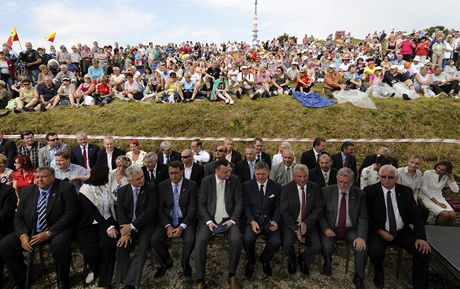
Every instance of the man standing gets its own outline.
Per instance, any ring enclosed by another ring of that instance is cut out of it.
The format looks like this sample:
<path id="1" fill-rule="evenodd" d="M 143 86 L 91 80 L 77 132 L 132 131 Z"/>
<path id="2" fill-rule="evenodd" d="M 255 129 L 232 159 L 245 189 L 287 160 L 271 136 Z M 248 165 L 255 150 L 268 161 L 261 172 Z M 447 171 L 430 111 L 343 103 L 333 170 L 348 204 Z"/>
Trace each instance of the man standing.
<path id="1" fill-rule="evenodd" d="M 109 171 L 116 169 L 116 159 L 121 155 L 125 155 L 125 151 L 116 147 L 115 146 L 115 141 L 113 137 L 111 136 L 105 136 L 103 142 L 103 144 L 105 149 L 98 152 L 97 155 L 97 163 L 101 163 L 106 165 L 109 167 Z"/>
<path id="2" fill-rule="evenodd" d="M 32 48 L 32 44 L 29 42 L 25 42 L 26 51 L 20 53 L 19 58 L 20 61 L 23 62 L 25 66 L 25 70 L 29 79 L 34 85 L 37 83 L 39 72 L 39 68 L 38 68 L 42 60 L 38 52 Z"/>
<path id="3" fill-rule="evenodd" d="M 314 139 L 313 144 L 313 148 L 303 153 L 302 152 L 301 160 L 301 164 L 307 165 L 306 166 L 310 169 L 312 169 L 318 166 L 319 158 L 319 157 L 325 150 L 326 144 L 326 140 L 323 138 L 318 137 Z"/>
<path id="4" fill-rule="evenodd" d="M 225 228 L 224 234 L 230 244 L 229 269 L 228 282 L 231 289 L 238 289 L 240 288 L 235 276 L 241 252 L 241 233 L 239 229 L 239 223 L 243 207 L 243 202 L 240 182 L 237 177 L 231 174 L 231 168 L 229 162 L 225 159 L 216 161 L 215 174 L 204 178 L 200 190 L 198 204 L 199 221 L 197 227 L 198 232 L 196 237 L 195 256 L 195 263 L 197 283 L 196 289 L 206 288 L 205 275 L 207 251 L 207 247 L 209 240 L 216 229 Z"/>
<path id="5" fill-rule="evenodd" d="M 150 152 L 145 155 L 144 160 L 144 166 L 142 167 L 144 174 L 145 181 L 157 185 L 168 178 L 168 166 L 158 163 L 158 158 L 157 154 L 153 152 Z"/>
<path id="6" fill-rule="evenodd" d="M 18 148 L 18 154 L 25 155 L 29 156 L 31 160 L 34 167 L 34 168 L 38 168 L 39 164 L 39 149 L 45 146 L 45 144 L 35 140 L 34 135 L 34 133 L 30 131 L 26 131 L 22 133 L 21 134 L 21 139 L 23 140 L 23 144 Z"/>
<path id="7" fill-rule="evenodd" d="M 232 138 L 225 138 L 224 143 L 224 144 L 226 151 L 226 159 L 230 162 L 236 165 L 238 162 L 242 160 L 242 158 L 241 153 L 235 150 L 234 149 L 234 142 Z"/>
<path id="8" fill-rule="evenodd" d="M 245 158 L 236 165 L 236 174 L 237 174 L 239 178 L 241 183 L 244 183 L 254 178 L 256 158 L 256 155 L 255 150 L 253 146 L 247 146 L 245 150 Z"/>
<path id="9" fill-rule="evenodd" d="M 320 156 L 319 161 L 319 167 L 315 167 L 315 168 L 310 170 L 309 179 L 317 184 L 322 188 L 331 185 L 338 183 L 337 182 L 336 176 L 338 171 L 334 168 L 332 168 L 332 161 L 330 156 L 326 152 Z"/>
<path id="10" fill-rule="evenodd" d="M 195 182 L 197 185 L 197 187 L 200 187 L 201 181 L 203 179 L 204 175 L 204 170 L 203 166 L 198 164 L 193 161 L 193 154 L 192 150 L 188 149 L 186 149 L 181 152 L 181 159 L 184 166 L 184 177 Z"/>
<path id="11" fill-rule="evenodd" d="M 245 269 L 245 276 L 252 277 L 254 270 L 254 265 L 256 260 L 255 253 L 255 249 L 256 239 L 258 235 L 264 235 L 267 240 L 266 246 L 259 259 L 262 264 L 263 272 L 268 276 L 272 276 L 272 268 L 270 263 L 274 255 L 281 245 L 281 236 L 279 227 L 281 216 L 279 207 L 280 203 L 281 185 L 268 178 L 269 170 L 268 166 L 265 162 L 260 162 L 255 165 L 255 178 L 243 184 L 244 211 L 246 222 L 243 238 L 247 262 Z"/>
<path id="12" fill-rule="evenodd" d="M 269 154 L 264 152 L 263 144 L 263 140 L 260 138 L 255 138 L 253 141 L 253 145 L 255 150 L 256 156 L 256 162 L 258 162 L 262 161 L 266 162 L 270 169 L 271 167 L 271 159 Z"/>
<path id="13" fill-rule="evenodd" d="M 317 254 L 320 250 L 320 241 L 317 226 L 322 210 L 322 202 L 320 189 L 318 185 L 308 180 L 308 167 L 302 164 L 299 164 L 294 167 L 294 177 L 293 181 L 282 187 L 280 205 L 281 213 L 284 223 L 282 234 L 283 234 L 283 248 L 289 259 L 288 268 L 289 274 L 295 274 L 296 270 L 296 260 L 299 262 L 301 272 L 306 275 L 310 274 L 308 267 L 315 259 Z M 293 242 L 294 237 L 298 239 L 301 243 L 305 244 L 305 250 L 296 258 L 296 255 Z"/>
<path id="14" fill-rule="evenodd" d="M 167 165 L 171 162 L 174 161 L 181 161 L 180 154 L 180 153 L 172 149 L 172 144 L 168 141 L 163 141 L 160 145 L 161 152 L 158 152 L 158 162 L 162 164 Z"/>
<path id="15" fill-rule="evenodd" d="M 77 164 L 89 170 L 97 161 L 97 156 L 100 149 L 98 145 L 92 144 L 88 144 L 88 138 L 85 132 L 81 131 L 76 134 L 77 144 L 72 150 L 72 163 Z"/>
<path id="16" fill-rule="evenodd" d="M 347 167 L 351 169 L 354 173 L 356 179 L 357 173 L 357 164 L 355 156 L 353 156 L 355 149 L 355 148 L 354 144 L 350 141 L 346 141 L 342 143 L 341 148 L 339 153 L 335 154 L 331 157 L 333 162 L 332 167 L 338 170 L 339 169 L 343 167 Z"/>
<path id="17" fill-rule="evenodd" d="M 39 159 L 39 166 L 50 166 L 54 168 L 56 167 L 55 164 L 55 155 L 58 150 L 64 149 L 68 148 L 66 144 L 62 144 L 58 136 L 55 132 L 48 132 L 45 137 L 47 141 L 48 145 L 41 148 L 39 150 L 38 161 Z"/>
<path id="18" fill-rule="evenodd" d="M 330 277 L 332 273 L 332 256 L 336 240 L 345 240 L 351 243 L 355 257 L 355 274 L 353 281 L 357 289 L 361 289 L 365 288 L 364 281 L 364 275 L 367 257 L 366 242 L 368 227 L 368 222 L 365 193 L 353 185 L 354 179 L 354 174 L 350 168 L 341 168 L 337 174 L 337 184 L 328 186 L 322 189 L 323 202 L 324 206 L 323 213 L 320 220 L 321 236 L 323 247 L 324 264 L 322 273 Z"/>
<path id="19" fill-rule="evenodd" d="M 116 277 L 118 282 L 124 283 L 124 289 L 134 289 L 140 286 L 143 269 L 148 253 L 150 246 L 150 239 L 154 229 L 155 219 L 155 212 L 157 208 L 157 191 L 155 185 L 150 183 L 145 183 L 142 168 L 136 165 L 132 165 L 126 169 L 125 174 L 129 183 L 118 190 L 117 206 L 116 210 L 121 236 L 117 243 L 116 257 L 117 261 L 116 270 Z M 138 240 L 136 250 L 133 257 L 130 259 L 130 252 L 133 248 L 133 240 Z"/>
<path id="20" fill-rule="evenodd" d="M 295 165 L 294 158 L 294 152 L 291 150 L 285 149 L 282 154 L 283 159 L 282 163 L 279 164 L 274 166 L 270 172 L 270 179 L 271 179 L 281 185 L 285 185 L 292 181 L 293 177 L 293 169 Z"/>
<path id="21" fill-rule="evenodd" d="M 167 269 L 172 267 L 173 261 L 168 250 L 167 239 L 183 238 L 182 247 L 181 264 L 184 276 L 191 277 L 192 271 L 190 264 L 190 256 L 193 250 L 195 242 L 197 199 L 195 182 L 188 180 L 183 177 L 183 167 L 181 163 L 177 161 L 173 161 L 169 165 L 168 169 L 169 179 L 161 183 L 158 190 L 159 191 L 158 208 L 159 225 L 154 232 L 151 239 L 151 244 L 159 257 L 161 265 L 153 277 L 158 278 L 164 275 Z"/>
<path id="22" fill-rule="evenodd" d="M 4 138 L 4 131 L 0 130 L 0 153 L 6 156 L 8 160 L 7 163 L 7 167 L 14 170 L 14 160 L 16 156 L 17 152 L 17 148 L 16 143 L 10 140 Z"/>
<path id="23" fill-rule="evenodd" d="M 412 255 L 413 281 L 413 288 L 417 289 L 428 288 L 429 260 L 431 248 L 426 241 L 426 236 L 424 224 L 413 197 L 413 193 L 410 188 L 396 183 L 398 178 L 397 169 L 391 165 L 385 165 L 380 168 L 379 172 L 380 182 L 366 187 L 365 190 L 367 202 L 367 209 L 369 214 L 368 253 L 374 268 L 374 284 L 376 288 L 384 288 L 384 278 L 383 263 L 387 246 L 393 244 L 402 248 Z"/>
<path id="24" fill-rule="evenodd" d="M 25 288 L 27 271 L 23 256 L 23 251 L 31 253 L 34 247 L 47 243 L 51 245 L 51 252 L 56 268 L 58 289 L 70 289 L 69 274 L 71 259 L 71 248 L 74 230 L 73 225 L 77 215 L 77 194 L 72 184 L 54 178 L 54 169 L 48 167 L 41 167 L 36 170 L 35 185 L 26 188 L 21 191 L 21 198 L 14 219 L 15 232 L 10 234 L 0 242 L 0 252 L 13 277 L 15 285 L 19 288 Z"/>

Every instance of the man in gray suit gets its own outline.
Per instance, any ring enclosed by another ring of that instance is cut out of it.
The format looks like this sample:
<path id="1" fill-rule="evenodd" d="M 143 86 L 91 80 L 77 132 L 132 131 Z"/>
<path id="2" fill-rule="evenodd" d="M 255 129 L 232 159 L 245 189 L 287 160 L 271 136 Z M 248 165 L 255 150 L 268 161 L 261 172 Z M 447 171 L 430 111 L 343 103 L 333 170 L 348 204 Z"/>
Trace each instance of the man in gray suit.
<path id="1" fill-rule="evenodd" d="M 56 168 L 55 163 L 55 155 L 58 150 L 64 149 L 68 146 L 66 144 L 62 144 L 58 136 L 55 132 L 49 132 L 46 134 L 47 146 L 40 148 L 38 152 L 39 167 L 46 166 L 50 166 L 54 168 Z"/>
<path id="2" fill-rule="evenodd" d="M 270 179 L 282 185 L 285 185 L 292 181 L 293 177 L 293 169 L 295 165 L 294 158 L 295 156 L 293 151 L 291 150 L 285 149 L 282 154 L 283 159 L 282 163 L 279 164 L 274 166 L 270 172 Z"/>
<path id="3" fill-rule="evenodd" d="M 226 158 L 226 152 L 227 154 L 226 148 L 222 145 L 220 145 L 216 147 L 215 152 L 215 160 L 208 163 L 204 165 L 204 176 L 213 175 L 215 171 L 215 164 L 218 159 L 222 159 Z M 230 163 L 232 170 L 233 172 L 235 168 L 235 165 L 232 163 Z"/>
<path id="4" fill-rule="evenodd" d="M 200 189 L 198 204 L 199 221 L 197 227 L 197 231 L 195 251 L 196 283 L 196 288 L 206 288 L 205 278 L 205 272 L 207 252 L 207 247 L 209 240 L 212 236 L 215 229 L 224 225 L 228 228 L 224 233 L 230 244 L 229 276 L 228 281 L 231 289 L 236 289 L 240 288 L 235 276 L 241 252 L 242 236 L 239 227 L 240 218 L 242 213 L 243 205 L 241 186 L 237 176 L 231 175 L 231 167 L 229 162 L 225 158 L 216 161 L 215 166 L 215 174 L 203 178 Z"/>
<path id="5" fill-rule="evenodd" d="M 354 174 L 352 170 L 348 168 L 341 168 L 337 174 L 337 184 L 328 186 L 322 189 L 323 203 L 324 204 L 322 216 L 320 220 L 321 236 L 323 247 L 324 262 L 323 269 L 323 275 L 331 276 L 332 255 L 336 240 L 345 240 L 352 243 L 355 259 L 355 273 L 353 281 L 357 289 L 365 288 L 364 283 L 364 274 L 367 257 L 366 242 L 368 227 L 368 220 L 365 193 L 358 188 L 353 186 Z"/>

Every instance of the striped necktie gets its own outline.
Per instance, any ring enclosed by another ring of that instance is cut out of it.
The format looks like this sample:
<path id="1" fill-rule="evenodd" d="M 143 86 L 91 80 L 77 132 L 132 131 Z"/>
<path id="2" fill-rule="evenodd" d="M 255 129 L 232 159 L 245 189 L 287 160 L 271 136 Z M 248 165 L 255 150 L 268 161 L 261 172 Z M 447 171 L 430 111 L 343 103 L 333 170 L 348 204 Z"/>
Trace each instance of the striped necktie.
<path id="1" fill-rule="evenodd" d="M 39 203 L 38 201 L 37 212 L 37 230 L 38 232 L 42 232 L 46 230 L 47 229 L 46 216 L 47 201 L 46 194 L 47 196 L 47 191 L 40 190 Z"/>

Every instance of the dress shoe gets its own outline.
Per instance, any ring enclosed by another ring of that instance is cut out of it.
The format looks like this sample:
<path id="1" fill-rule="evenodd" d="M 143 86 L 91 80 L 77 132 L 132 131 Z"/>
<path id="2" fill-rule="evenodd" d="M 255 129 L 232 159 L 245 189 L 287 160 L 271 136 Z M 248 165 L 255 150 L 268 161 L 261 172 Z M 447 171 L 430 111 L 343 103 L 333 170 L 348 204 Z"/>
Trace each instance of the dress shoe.
<path id="1" fill-rule="evenodd" d="M 265 275 L 270 276 L 272 276 L 272 268 L 269 262 L 265 263 L 262 263 L 263 273 L 264 271 Z"/>
<path id="2" fill-rule="evenodd" d="M 249 278 L 252 277 L 252 276 L 254 272 L 254 263 L 250 262 L 247 262 L 245 268 L 245 276 Z"/>
<path id="3" fill-rule="evenodd" d="M 192 275 L 192 269 L 189 263 L 184 263 L 186 264 L 182 264 L 183 273 L 185 277 L 191 277 Z"/>
<path id="4" fill-rule="evenodd" d="M 154 278 L 159 278 L 165 275 L 166 271 L 171 268 L 172 268 L 173 264 L 174 263 L 170 262 L 162 266 L 157 269 L 154 275 Z"/>
<path id="5" fill-rule="evenodd" d="M 196 283 L 196 289 L 206 289 L 207 287 L 206 283 L 203 281 L 204 282 L 200 282 Z"/>
<path id="6" fill-rule="evenodd" d="M 302 256 L 300 254 L 297 259 L 298 259 L 300 270 L 304 275 L 309 275 L 309 270 L 307 265 L 306 265 L 304 260 Z"/>
<path id="7" fill-rule="evenodd" d="M 289 262 L 287 267 L 288 271 L 289 274 L 292 275 L 296 273 L 296 266 L 294 262 Z"/>
<path id="8" fill-rule="evenodd" d="M 228 278 L 228 284 L 230 285 L 230 289 L 240 289 L 240 286 L 237 281 L 235 277 L 233 276 Z"/>

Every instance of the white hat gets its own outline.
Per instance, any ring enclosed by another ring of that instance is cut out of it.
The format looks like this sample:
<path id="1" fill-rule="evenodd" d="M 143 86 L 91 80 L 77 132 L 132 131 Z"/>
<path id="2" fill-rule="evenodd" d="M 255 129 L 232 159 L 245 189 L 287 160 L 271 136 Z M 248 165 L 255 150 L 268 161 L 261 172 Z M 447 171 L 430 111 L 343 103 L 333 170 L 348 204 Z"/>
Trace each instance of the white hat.
<path id="1" fill-rule="evenodd" d="M 334 68 L 335 70 L 336 66 L 335 64 L 331 64 L 327 67 L 332 68 Z"/>
<path id="2" fill-rule="evenodd" d="M 383 70 L 381 66 L 377 66 L 376 68 L 375 66 L 375 70 Z"/>
<path id="3" fill-rule="evenodd" d="M 420 56 L 418 56 L 418 55 L 414 57 L 413 61 L 418 61 L 419 63 L 420 59 L 421 61 Z"/>

